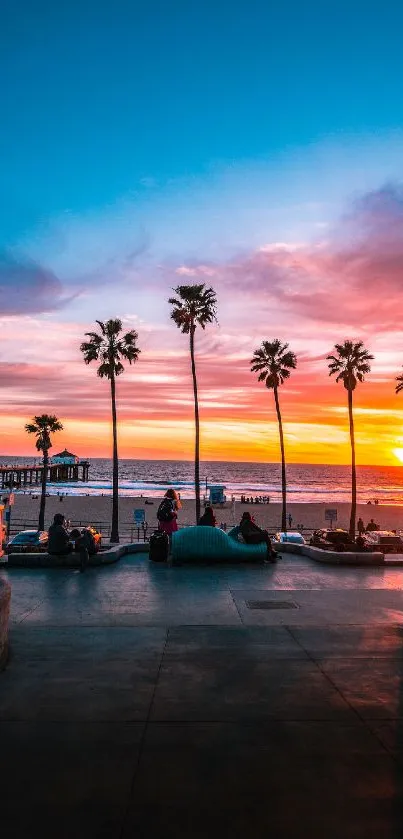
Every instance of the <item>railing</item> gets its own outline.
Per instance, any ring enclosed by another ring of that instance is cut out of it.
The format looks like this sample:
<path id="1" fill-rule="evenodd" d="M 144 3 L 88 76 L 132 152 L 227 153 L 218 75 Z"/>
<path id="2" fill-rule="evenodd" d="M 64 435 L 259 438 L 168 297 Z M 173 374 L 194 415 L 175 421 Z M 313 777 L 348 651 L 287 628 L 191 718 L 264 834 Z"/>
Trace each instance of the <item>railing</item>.
<path id="1" fill-rule="evenodd" d="M 119 526 L 120 541 L 141 542 L 145 542 L 149 540 L 150 536 L 157 528 L 157 523 L 154 525 L 146 524 L 139 526 L 135 526 L 128 522 L 121 522 Z M 101 533 L 104 540 L 110 539 L 111 531 L 111 527 L 110 523 L 103 521 L 74 520 L 72 519 L 68 521 L 69 529 L 86 527 L 89 523 Z M 23 530 L 31 529 L 36 531 L 38 523 L 37 518 L 28 520 L 11 516 L 10 531 L 10 537 Z M 299 531 L 308 538 L 311 536 L 315 528 L 311 527 L 304 527 Z M 277 529 L 269 529 L 269 535 L 273 537 L 280 529 L 280 525 Z M 230 530 L 233 525 L 224 523 L 222 529 L 226 531 Z M 187 526 L 178 523 L 179 528 Z"/>

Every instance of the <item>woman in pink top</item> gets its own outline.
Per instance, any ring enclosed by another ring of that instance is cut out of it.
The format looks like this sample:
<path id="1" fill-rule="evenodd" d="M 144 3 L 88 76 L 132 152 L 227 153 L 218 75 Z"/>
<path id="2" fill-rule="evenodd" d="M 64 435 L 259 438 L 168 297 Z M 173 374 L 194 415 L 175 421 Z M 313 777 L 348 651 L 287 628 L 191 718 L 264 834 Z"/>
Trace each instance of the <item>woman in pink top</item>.
<path id="1" fill-rule="evenodd" d="M 160 530 L 164 532 L 169 536 L 178 529 L 177 520 L 177 511 L 182 507 L 177 492 L 173 489 L 168 489 L 157 511 L 158 526 Z"/>

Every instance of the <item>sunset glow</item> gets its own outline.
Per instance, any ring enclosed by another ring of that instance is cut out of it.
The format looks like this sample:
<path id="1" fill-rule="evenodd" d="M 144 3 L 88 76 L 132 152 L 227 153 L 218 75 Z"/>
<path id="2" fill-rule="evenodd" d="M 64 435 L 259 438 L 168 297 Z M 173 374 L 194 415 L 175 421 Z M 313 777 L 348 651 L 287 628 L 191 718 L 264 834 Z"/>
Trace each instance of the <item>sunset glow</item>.
<path id="1" fill-rule="evenodd" d="M 48 52 L 44 53 L 34 19 L 24 30 L 12 55 L 3 116 L 11 131 L 3 151 L 6 180 L 0 238 L 0 371 L 1 387 L 0 424 L 2 456 L 34 453 L 23 424 L 36 412 L 55 412 L 65 425 L 57 443 L 86 456 L 110 456 L 110 396 L 107 382 L 85 367 L 78 347 L 97 319 L 121 318 L 125 328 L 138 330 L 139 361 L 119 378 L 117 390 L 121 457 L 193 458 L 193 401 L 188 342 L 170 319 L 168 299 L 177 283 L 205 282 L 218 292 L 218 323 L 196 333 L 196 350 L 202 430 L 201 458 L 268 461 L 279 459 L 278 432 L 272 394 L 250 374 L 250 358 L 263 339 L 280 338 L 297 354 L 298 365 L 280 393 L 288 462 L 349 463 L 350 457 L 346 391 L 328 376 L 326 357 L 336 342 L 360 338 L 374 357 L 371 372 L 354 393 L 358 464 L 395 464 L 402 460 L 403 397 L 395 394 L 395 379 L 403 365 L 403 333 L 400 321 L 403 266 L 403 145 L 392 107 L 401 92 L 382 61 L 367 104 L 348 64 L 339 69 L 333 102 L 318 70 L 326 56 L 316 56 L 323 37 L 306 32 L 289 53 L 289 71 L 296 79 L 307 61 L 315 81 L 304 95 L 277 77 L 278 45 L 257 27 L 254 36 L 263 62 L 258 72 L 251 54 L 237 82 L 228 71 L 232 58 L 223 55 L 223 34 L 200 21 L 211 56 L 200 77 L 194 68 L 193 39 L 180 40 L 180 52 L 189 77 L 179 84 L 166 34 L 179 37 L 169 15 L 161 12 L 162 47 L 155 50 L 147 36 L 138 39 L 136 51 L 125 27 L 118 26 L 119 50 L 112 56 L 104 82 L 104 38 L 109 30 L 105 20 L 76 42 L 77 66 L 67 76 L 59 56 L 65 37 L 55 18 L 46 18 Z M 235 55 L 244 55 L 243 27 L 232 36 Z M 137 84 L 146 66 L 152 94 Z M 139 30 L 160 25 L 144 13 Z M 363 77 L 373 69 L 360 54 Z M 365 132 L 378 112 L 380 116 L 375 131 Z M 342 115 L 344 106 L 355 123 L 347 126 Z M 351 55 L 357 57 L 358 43 L 353 38 Z M 33 70 L 21 75 L 21 60 Z"/>

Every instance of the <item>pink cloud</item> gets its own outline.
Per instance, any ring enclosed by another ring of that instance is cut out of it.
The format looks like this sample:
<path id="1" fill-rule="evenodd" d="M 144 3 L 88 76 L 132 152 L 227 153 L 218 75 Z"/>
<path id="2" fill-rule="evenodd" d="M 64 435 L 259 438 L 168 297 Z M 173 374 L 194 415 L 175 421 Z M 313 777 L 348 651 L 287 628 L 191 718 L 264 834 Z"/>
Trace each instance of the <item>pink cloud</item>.
<path id="1" fill-rule="evenodd" d="M 387 186 L 361 198 L 343 218 L 337 228 L 329 232 L 326 241 L 301 246 L 280 244 L 265 247 L 227 263 L 209 266 L 209 272 L 218 291 L 225 295 L 249 296 L 251 306 L 254 302 L 267 311 L 276 306 L 279 317 L 296 316 L 326 324 L 339 324 L 343 328 L 363 330 L 376 327 L 382 330 L 401 330 L 396 314 L 400 307 L 401 290 L 403 274 L 403 191 L 401 187 Z M 190 277 L 207 279 L 205 265 L 189 266 Z M 180 270 L 183 275 L 187 266 L 181 266 Z"/>

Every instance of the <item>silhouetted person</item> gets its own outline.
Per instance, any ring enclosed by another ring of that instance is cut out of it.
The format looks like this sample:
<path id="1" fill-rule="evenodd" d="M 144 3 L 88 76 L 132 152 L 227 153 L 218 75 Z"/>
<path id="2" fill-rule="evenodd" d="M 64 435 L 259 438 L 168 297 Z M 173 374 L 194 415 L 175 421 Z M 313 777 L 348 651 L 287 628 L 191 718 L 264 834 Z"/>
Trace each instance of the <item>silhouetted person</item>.
<path id="1" fill-rule="evenodd" d="M 77 529 L 73 530 L 70 535 L 70 539 L 74 541 L 74 551 L 79 555 L 80 563 L 80 572 L 83 573 L 88 566 L 90 556 L 96 553 L 96 544 L 92 533 L 88 528 L 84 528 L 81 532 Z"/>
<path id="2" fill-rule="evenodd" d="M 71 552 L 72 549 L 70 541 L 70 535 L 67 529 L 64 514 L 58 513 L 54 515 L 53 524 L 49 527 L 48 538 L 48 553 L 56 555 L 65 555 Z"/>
<path id="3" fill-rule="evenodd" d="M 210 505 L 207 505 L 204 513 L 200 518 L 198 522 L 199 526 L 205 526 L 216 527 L 216 520 L 213 509 Z"/>
<path id="4" fill-rule="evenodd" d="M 272 547 L 270 537 L 267 531 L 260 528 L 253 520 L 249 512 L 245 511 L 242 515 L 240 526 L 240 532 L 246 544 L 259 544 L 265 541 L 267 548 L 267 558 L 272 562 L 277 562 L 277 556 Z"/>
<path id="5" fill-rule="evenodd" d="M 357 528 L 359 535 L 363 535 L 362 534 L 365 530 L 365 526 L 363 521 L 361 517 L 358 520 L 357 524 Z"/>
<path id="6" fill-rule="evenodd" d="M 376 531 L 379 529 L 377 524 L 375 523 L 373 518 L 372 517 L 370 521 L 367 525 L 366 530 L 368 532 Z"/>

